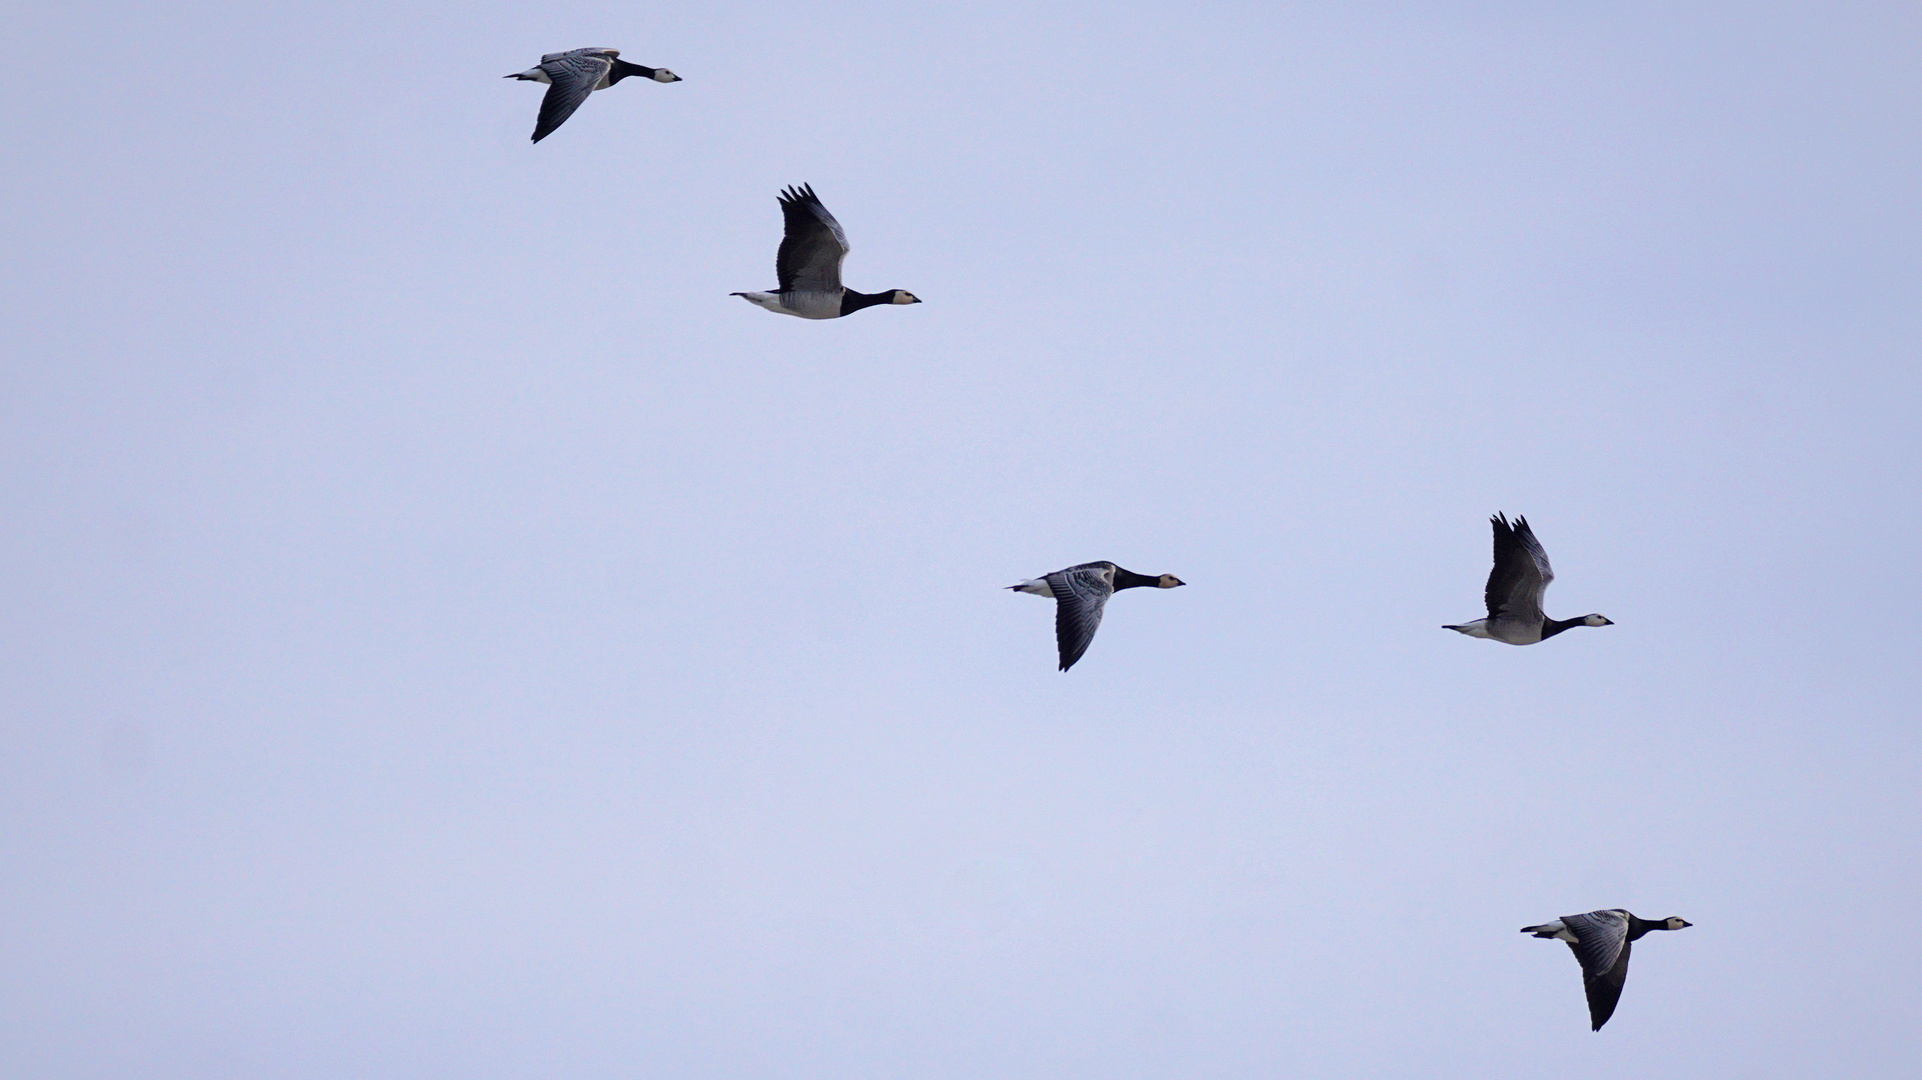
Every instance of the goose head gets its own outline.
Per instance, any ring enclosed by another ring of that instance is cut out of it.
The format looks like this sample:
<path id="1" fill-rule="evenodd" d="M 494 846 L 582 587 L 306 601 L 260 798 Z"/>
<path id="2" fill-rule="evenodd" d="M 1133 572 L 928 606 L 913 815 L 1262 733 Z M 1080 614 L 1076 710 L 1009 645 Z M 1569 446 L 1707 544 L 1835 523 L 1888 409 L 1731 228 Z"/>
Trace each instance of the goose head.
<path id="1" fill-rule="evenodd" d="M 1679 917 L 1670 917 L 1665 919 L 1660 923 L 1659 928 L 1665 930 L 1677 930 L 1694 925 Z"/>
<path id="2" fill-rule="evenodd" d="M 1599 614 L 1589 614 L 1582 617 L 1581 624 L 1590 627 L 1597 627 L 1610 625 L 1614 625 L 1611 620 Z"/>
<path id="3" fill-rule="evenodd" d="M 1183 581 L 1171 574 L 1163 574 L 1158 577 L 1156 581 L 1156 587 L 1164 589 L 1172 588 L 1185 585 Z"/>
<path id="4" fill-rule="evenodd" d="M 658 82 L 667 83 L 682 81 L 682 79 L 669 70 L 664 69 L 656 69 L 650 77 Z"/>
<path id="5" fill-rule="evenodd" d="M 889 303 L 900 305 L 922 303 L 919 299 L 911 293 L 905 290 L 896 289 L 890 291 Z"/>

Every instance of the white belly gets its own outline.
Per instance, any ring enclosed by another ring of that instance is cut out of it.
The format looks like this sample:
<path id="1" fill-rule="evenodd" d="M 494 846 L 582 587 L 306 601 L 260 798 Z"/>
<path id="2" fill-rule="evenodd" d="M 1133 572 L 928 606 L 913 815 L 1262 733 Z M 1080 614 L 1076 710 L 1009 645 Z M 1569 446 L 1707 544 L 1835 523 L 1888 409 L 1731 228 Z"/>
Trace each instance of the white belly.
<path id="1" fill-rule="evenodd" d="M 1514 645 L 1525 645 L 1537 643 L 1542 640 L 1540 623 L 1528 624 L 1513 620 L 1504 619 L 1494 623 L 1486 635 L 1495 640 Z"/>
<path id="2" fill-rule="evenodd" d="M 820 320 L 840 317 L 840 294 L 745 292 L 739 294 L 750 302 L 774 312 L 802 318 Z"/>
<path id="3" fill-rule="evenodd" d="M 841 315 L 841 295 L 838 291 L 833 293 L 807 292 L 796 292 L 777 294 L 786 313 L 809 319 L 819 320 L 837 318 Z"/>

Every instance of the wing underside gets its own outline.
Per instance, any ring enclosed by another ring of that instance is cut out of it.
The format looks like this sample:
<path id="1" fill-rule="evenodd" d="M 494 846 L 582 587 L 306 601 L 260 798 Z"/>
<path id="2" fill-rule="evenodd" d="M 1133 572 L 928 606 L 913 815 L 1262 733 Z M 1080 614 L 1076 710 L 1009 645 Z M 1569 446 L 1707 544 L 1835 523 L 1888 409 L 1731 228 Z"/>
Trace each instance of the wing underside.
<path id="1" fill-rule="evenodd" d="M 784 237 L 777 254 L 777 277 L 780 292 L 815 292 L 838 293 L 841 289 L 841 266 L 850 248 L 840 225 L 821 203 L 809 185 L 797 189 L 791 187 L 782 193 L 780 201 L 784 217 Z"/>
<path id="2" fill-rule="evenodd" d="M 1500 514 L 1492 518 L 1494 564 L 1485 589 L 1485 601 L 1491 620 L 1510 620 L 1539 624 L 1543 618 L 1542 598 L 1547 586 L 1553 579 L 1553 572 L 1545 552 L 1534 536 L 1525 518 L 1518 518 L 1512 525 Z"/>

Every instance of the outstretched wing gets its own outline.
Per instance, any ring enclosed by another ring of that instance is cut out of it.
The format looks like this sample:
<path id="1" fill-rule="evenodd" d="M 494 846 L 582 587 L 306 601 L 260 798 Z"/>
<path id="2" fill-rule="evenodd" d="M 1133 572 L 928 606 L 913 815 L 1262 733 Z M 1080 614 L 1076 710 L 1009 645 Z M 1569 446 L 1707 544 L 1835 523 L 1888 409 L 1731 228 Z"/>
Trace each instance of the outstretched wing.
<path id="1" fill-rule="evenodd" d="M 1049 574 L 1045 577 L 1057 600 L 1056 628 L 1060 670 L 1067 671 L 1086 652 L 1100 624 L 1106 603 L 1113 592 L 1111 567 L 1106 564 L 1086 564 Z"/>
<path id="2" fill-rule="evenodd" d="M 1490 620 L 1507 619 L 1538 623 L 1543 619 L 1542 596 L 1554 576 L 1547 556 L 1524 517 L 1518 517 L 1512 526 L 1502 514 L 1492 517 L 1494 565 L 1485 589 L 1485 600 Z"/>
<path id="3" fill-rule="evenodd" d="M 532 141 L 537 143 L 564 123 L 580 106 L 607 74 L 613 62 L 613 50 L 598 50 L 594 53 L 578 50 L 570 53 L 548 55 L 539 66 L 548 75 L 551 83 L 543 99 Z"/>
<path id="4" fill-rule="evenodd" d="M 782 292 L 841 292 L 841 265 L 850 249 L 841 226 L 822 204 L 809 185 L 784 190 L 780 198 L 785 224 L 784 238 L 777 253 L 778 290 Z"/>

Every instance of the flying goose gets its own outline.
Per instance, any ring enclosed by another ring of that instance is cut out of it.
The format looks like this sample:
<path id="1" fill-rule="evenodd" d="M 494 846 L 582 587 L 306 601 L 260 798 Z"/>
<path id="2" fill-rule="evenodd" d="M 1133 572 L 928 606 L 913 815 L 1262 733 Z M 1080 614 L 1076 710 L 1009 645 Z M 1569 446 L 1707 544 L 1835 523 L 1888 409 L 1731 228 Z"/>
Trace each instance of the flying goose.
<path id="1" fill-rule="evenodd" d="M 1105 604 L 1114 592 L 1124 589 L 1150 586 L 1166 589 L 1186 584 L 1173 575 L 1147 576 L 1136 574 L 1107 561 L 1098 561 L 1074 566 L 1007 587 L 1011 590 L 1053 598 L 1057 601 L 1056 628 L 1060 670 L 1065 672 L 1082 657 L 1089 646 L 1101 621 Z"/>
<path id="2" fill-rule="evenodd" d="M 881 304 L 913 304 L 922 302 L 910 292 L 896 289 L 868 295 L 842 286 L 841 266 L 850 249 L 843 229 L 807 184 L 798 189 L 786 188 L 779 197 L 785 224 L 785 234 L 777 254 L 778 289 L 773 292 L 731 292 L 767 310 L 809 319 L 841 318 L 863 308 Z"/>
<path id="3" fill-rule="evenodd" d="M 1623 989 L 1632 943 L 1651 930 L 1678 930 L 1693 925 L 1677 916 L 1658 921 L 1644 920 L 1623 909 L 1605 909 L 1565 917 L 1545 924 L 1522 928 L 1522 932 L 1541 938 L 1566 941 L 1582 967 L 1593 1031 L 1598 1031 L 1614 1012 Z"/>
<path id="4" fill-rule="evenodd" d="M 1524 517 L 1518 517 L 1512 525 L 1499 513 L 1490 519 L 1493 529 L 1494 565 L 1484 591 L 1489 616 L 1466 624 L 1443 626 L 1472 637 L 1491 639 L 1515 645 L 1534 644 L 1574 626 L 1613 626 L 1612 621 L 1596 613 L 1569 620 L 1546 619 L 1541 606 L 1543 594 L 1555 577 L 1546 554 Z"/>
<path id="5" fill-rule="evenodd" d="M 665 84 L 682 80 L 671 71 L 629 63 L 618 59 L 619 50 L 589 47 L 545 55 L 537 67 L 503 77 L 550 84 L 542 103 L 532 141 L 537 143 L 562 125 L 593 91 L 605 89 L 630 76 L 643 76 Z"/>

